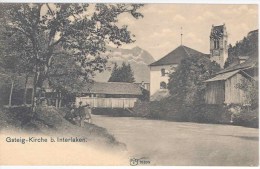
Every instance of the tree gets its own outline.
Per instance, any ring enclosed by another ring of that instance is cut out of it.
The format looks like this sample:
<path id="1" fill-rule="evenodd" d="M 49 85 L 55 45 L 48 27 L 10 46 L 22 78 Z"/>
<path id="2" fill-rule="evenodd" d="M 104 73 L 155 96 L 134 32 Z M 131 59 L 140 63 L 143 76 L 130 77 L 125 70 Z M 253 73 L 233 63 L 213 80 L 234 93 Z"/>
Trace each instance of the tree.
<path id="1" fill-rule="evenodd" d="M 25 88 L 24 93 L 24 97 L 23 101 L 25 105 L 26 101 L 26 94 L 27 92 L 26 87 L 29 76 L 33 73 L 32 71 L 33 65 L 29 59 L 28 58 L 33 55 L 32 54 L 28 44 L 28 40 L 26 44 L 26 39 L 22 34 L 18 34 L 18 33 L 8 38 L 4 35 L 5 31 L 1 31 L 1 37 L 0 39 L 5 41 L 5 42 L 2 49 L 0 49 L 1 53 L 2 53 L 1 58 L 1 65 L 3 69 L 1 72 L 9 76 L 12 83 L 11 82 L 12 85 L 10 86 L 14 86 L 14 82 L 17 76 L 19 76 L 24 75 L 25 79 L 25 85 L 24 83 Z M 10 103 L 11 101 L 11 96 L 13 88 L 11 88 L 10 95 Z"/>
<path id="2" fill-rule="evenodd" d="M 229 43 L 228 50 L 228 57 L 224 65 L 224 68 L 226 68 L 232 64 L 233 63 L 238 63 L 238 59 L 239 60 L 234 47 L 230 44 Z"/>
<path id="3" fill-rule="evenodd" d="M 254 109 L 258 108 L 258 102 L 259 104 L 258 99 L 259 101 L 258 96 L 258 82 L 253 79 L 244 79 L 240 81 L 235 87 L 244 91 L 245 93 L 246 101 L 248 102 L 247 104 L 251 106 L 252 109 Z"/>
<path id="4" fill-rule="evenodd" d="M 187 106 L 191 106 L 199 104 L 204 103 L 204 95 L 206 86 L 207 85 L 203 82 L 208 79 L 214 74 L 220 70 L 220 69 L 219 65 L 214 62 L 212 62 L 207 58 L 200 56 L 193 56 L 182 60 L 176 71 L 170 74 L 170 80 L 169 78 L 168 88 L 170 92 L 171 97 L 177 104 L 179 103 L 182 105 Z"/>
<path id="5" fill-rule="evenodd" d="M 226 62 L 225 63 L 224 68 L 228 67 L 229 66 L 233 63 L 239 63 L 239 56 L 247 56 L 252 57 L 250 56 L 254 55 L 258 56 L 259 55 L 255 53 L 258 53 L 258 35 L 257 31 L 252 31 L 255 32 L 248 35 L 248 36 L 243 38 L 241 41 L 237 42 L 236 42 L 235 46 L 233 46 L 230 44 L 228 48 L 228 57 Z"/>
<path id="6" fill-rule="evenodd" d="M 124 82 L 131 83 L 135 82 L 134 74 L 130 64 L 126 64 L 124 61 L 122 64 L 122 66 L 118 67 L 116 63 L 115 64 L 115 65 L 111 74 L 111 76 L 108 81 L 111 82 Z"/>
<path id="7" fill-rule="evenodd" d="M 118 68 L 118 64 L 116 63 L 114 63 L 114 67 L 113 67 L 111 75 L 108 81 L 111 82 L 119 81 L 118 80 L 118 75 L 119 71 Z"/>
<path id="8" fill-rule="evenodd" d="M 8 4 L 2 5 L 1 17 L 4 21 L 3 23 L 6 27 L 6 33 L 8 37 L 15 37 L 20 33 L 24 39 L 22 43 L 27 45 L 27 49 L 31 55 L 26 55 L 26 60 L 30 62 L 33 66 L 31 71 L 34 73 L 34 78 L 33 99 L 35 96 L 37 86 L 41 88 L 40 84 L 49 77 L 50 69 L 56 56 L 57 49 L 61 48 L 65 51 L 69 52 L 70 56 L 80 65 L 81 69 L 78 73 L 82 76 L 84 80 L 88 80 L 90 76 L 93 76 L 95 71 L 103 71 L 106 63 L 107 58 L 100 55 L 105 52 L 107 43 L 112 43 L 119 46 L 122 43 L 129 43 L 133 42 L 132 36 L 126 25 L 119 27 L 118 24 L 118 16 L 124 13 L 127 13 L 137 19 L 143 16 L 138 10 L 143 5 L 137 4 L 96 4 L 93 13 L 89 7 L 89 4 L 38 4 Z M 35 105 L 34 100 L 32 105 L 33 109 Z"/>

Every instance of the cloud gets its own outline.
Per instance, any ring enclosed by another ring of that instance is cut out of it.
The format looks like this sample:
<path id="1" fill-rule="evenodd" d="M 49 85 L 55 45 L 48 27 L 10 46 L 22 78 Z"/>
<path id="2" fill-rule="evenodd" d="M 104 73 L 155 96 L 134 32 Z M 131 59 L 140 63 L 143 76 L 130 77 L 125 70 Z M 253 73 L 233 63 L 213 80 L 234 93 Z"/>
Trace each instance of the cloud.
<path id="1" fill-rule="evenodd" d="M 193 23 L 195 22 L 199 23 L 206 22 L 210 20 L 212 21 L 217 20 L 223 20 L 223 18 L 222 18 L 217 14 L 209 11 L 205 11 L 200 15 L 199 15 L 195 18 Z"/>
<path id="2" fill-rule="evenodd" d="M 129 17 L 129 15 L 125 15 L 121 20 L 129 26 L 129 30 L 136 35 L 134 45 L 137 45 L 151 53 L 154 58 L 158 59 L 164 56 L 175 48 L 180 45 L 180 27 L 183 27 L 183 40 L 185 45 L 205 53 L 208 53 L 209 49 L 209 35 L 212 24 L 217 25 L 225 23 L 229 34 L 229 43 L 233 44 L 237 41 L 242 39 L 250 31 L 258 28 L 258 5 L 221 5 L 201 4 L 197 5 L 191 4 L 146 4 L 143 9 L 140 10 L 143 14 L 145 18 L 137 20 L 124 17 Z"/>
<path id="3" fill-rule="evenodd" d="M 186 20 L 186 18 L 181 15 L 178 14 L 174 16 L 172 20 L 175 22 L 185 22 Z"/>

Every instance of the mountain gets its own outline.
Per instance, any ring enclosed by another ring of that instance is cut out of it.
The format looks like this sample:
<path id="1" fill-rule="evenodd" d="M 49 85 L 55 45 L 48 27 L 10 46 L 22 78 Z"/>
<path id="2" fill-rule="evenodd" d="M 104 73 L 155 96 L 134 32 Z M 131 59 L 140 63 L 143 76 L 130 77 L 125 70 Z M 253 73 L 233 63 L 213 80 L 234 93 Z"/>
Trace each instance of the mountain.
<path id="1" fill-rule="evenodd" d="M 139 47 L 135 47 L 131 49 L 115 48 L 111 47 L 107 47 L 107 51 L 104 55 L 109 57 L 107 65 L 107 69 L 103 72 L 99 73 L 98 72 L 94 78 L 94 80 L 100 82 L 107 82 L 110 76 L 115 62 L 119 65 L 121 65 L 123 61 L 124 62 L 129 63 L 131 66 L 134 72 L 135 81 L 138 82 L 149 82 L 149 69 L 148 65 L 156 60 L 146 51 Z"/>

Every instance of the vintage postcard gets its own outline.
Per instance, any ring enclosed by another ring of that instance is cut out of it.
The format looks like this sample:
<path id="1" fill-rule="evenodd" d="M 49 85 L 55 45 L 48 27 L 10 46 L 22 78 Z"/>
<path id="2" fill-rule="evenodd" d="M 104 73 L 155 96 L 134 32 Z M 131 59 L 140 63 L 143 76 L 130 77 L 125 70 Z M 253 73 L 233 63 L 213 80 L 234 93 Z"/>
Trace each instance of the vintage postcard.
<path id="1" fill-rule="evenodd" d="M 259 166 L 258 61 L 258 19 L 259 13 L 258 4 L 214 4 L 170 3 L 166 4 L 144 3 L 10 3 L 0 3 L 0 166 L 7 166 L 137 166 Z"/>

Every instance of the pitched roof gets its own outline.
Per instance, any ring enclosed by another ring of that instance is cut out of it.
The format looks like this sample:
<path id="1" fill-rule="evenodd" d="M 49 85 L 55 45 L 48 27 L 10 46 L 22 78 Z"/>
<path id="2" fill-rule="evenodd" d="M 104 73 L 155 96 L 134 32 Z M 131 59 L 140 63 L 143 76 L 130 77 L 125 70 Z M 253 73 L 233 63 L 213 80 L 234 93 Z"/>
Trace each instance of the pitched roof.
<path id="1" fill-rule="evenodd" d="M 241 70 L 236 70 L 234 71 L 221 74 L 218 75 L 213 78 L 209 79 L 204 82 L 207 82 L 218 81 L 225 80 L 231 77 L 240 71 Z"/>
<path id="2" fill-rule="evenodd" d="M 167 97 L 170 96 L 169 91 L 167 90 L 160 90 L 156 91 L 151 97 L 150 100 L 153 101 L 158 101 L 162 100 L 162 99 Z"/>
<path id="3" fill-rule="evenodd" d="M 221 73 L 231 72 L 231 71 L 243 69 L 251 67 L 257 67 L 258 65 L 258 58 L 254 56 L 249 57 L 245 62 L 244 62 L 240 64 L 238 64 L 228 67 L 225 69 L 218 72 L 217 74 L 223 74 Z"/>
<path id="4" fill-rule="evenodd" d="M 87 83 L 85 87 L 83 88 L 81 92 L 84 93 L 102 94 L 115 94 L 126 95 L 124 94 L 133 95 L 142 95 L 142 92 L 140 87 L 139 86 L 139 85 L 133 83 L 115 82 L 95 82 L 91 83 Z"/>
<path id="5" fill-rule="evenodd" d="M 219 33 L 223 33 L 224 31 L 224 25 L 220 25 L 216 26 L 213 26 L 213 31 L 218 31 Z"/>
<path id="6" fill-rule="evenodd" d="M 198 51 L 183 45 L 181 45 L 172 51 L 162 58 L 157 61 L 156 61 L 149 65 L 150 66 L 168 65 L 173 64 L 178 64 L 180 63 L 182 59 L 187 58 L 193 56 L 209 56 L 206 54 L 202 53 Z"/>

